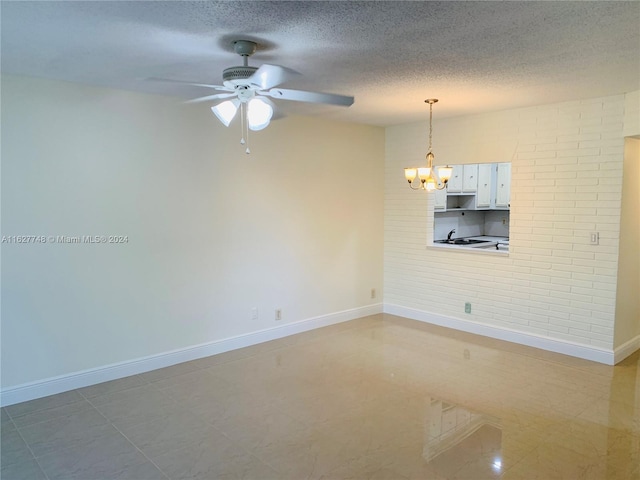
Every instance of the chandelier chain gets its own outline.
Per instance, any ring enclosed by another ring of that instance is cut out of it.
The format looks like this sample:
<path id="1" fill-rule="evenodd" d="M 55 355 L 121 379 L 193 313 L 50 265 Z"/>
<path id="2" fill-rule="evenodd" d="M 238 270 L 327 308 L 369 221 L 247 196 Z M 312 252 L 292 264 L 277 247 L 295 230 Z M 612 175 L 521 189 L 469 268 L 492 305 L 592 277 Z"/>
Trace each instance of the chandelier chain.
<path id="1" fill-rule="evenodd" d="M 433 151 L 432 150 L 432 113 L 433 103 L 430 103 L 430 118 L 429 122 L 430 126 L 429 133 L 429 152 Z"/>

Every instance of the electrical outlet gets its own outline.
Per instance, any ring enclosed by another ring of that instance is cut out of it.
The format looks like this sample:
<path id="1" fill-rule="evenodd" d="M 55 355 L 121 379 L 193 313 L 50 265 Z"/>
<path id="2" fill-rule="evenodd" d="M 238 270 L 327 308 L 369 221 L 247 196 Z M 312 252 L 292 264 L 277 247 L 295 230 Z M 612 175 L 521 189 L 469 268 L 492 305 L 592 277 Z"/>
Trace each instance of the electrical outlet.
<path id="1" fill-rule="evenodd" d="M 502 225 L 506 225 L 507 224 L 507 220 L 506 217 L 503 217 L 502 220 Z"/>
<path id="2" fill-rule="evenodd" d="M 371 290 L 371 299 L 375 299 L 376 297 L 376 290 L 377 289 L 373 288 Z"/>
<path id="3" fill-rule="evenodd" d="M 282 318 L 282 310 L 280 309 L 276 309 L 275 312 L 275 319 L 276 321 L 280 321 Z"/>
<path id="4" fill-rule="evenodd" d="M 465 313 L 470 314 L 471 312 L 471 304 L 470 302 L 466 302 L 465 305 Z"/>
<path id="5" fill-rule="evenodd" d="M 254 307 L 255 308 L 252 308 L 250 313 L 252 321 L 253 320 L 257 320 L 258 318 L 258 309 Z"/>
<path id="6" fill-rule="evenodd" d="M 591 232 L 590 235 L 590 244 L 593 245 L 599 245 L 599 232 Z"/>

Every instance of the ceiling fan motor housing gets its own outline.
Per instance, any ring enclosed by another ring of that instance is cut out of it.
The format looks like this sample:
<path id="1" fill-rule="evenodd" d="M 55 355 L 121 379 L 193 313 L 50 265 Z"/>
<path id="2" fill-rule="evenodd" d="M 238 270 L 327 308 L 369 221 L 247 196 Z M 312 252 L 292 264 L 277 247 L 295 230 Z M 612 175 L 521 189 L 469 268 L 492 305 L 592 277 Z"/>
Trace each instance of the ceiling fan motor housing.
<path id="1" fill-rule="evenodd" d="M 249 66 L 236 66 L 227 68 L 223 72 L 223 81 L 226 82 L 228 81 L 231 82 L 235 80 L 244 80 L 248 78 L 255 73 L 258 68 Z"/>

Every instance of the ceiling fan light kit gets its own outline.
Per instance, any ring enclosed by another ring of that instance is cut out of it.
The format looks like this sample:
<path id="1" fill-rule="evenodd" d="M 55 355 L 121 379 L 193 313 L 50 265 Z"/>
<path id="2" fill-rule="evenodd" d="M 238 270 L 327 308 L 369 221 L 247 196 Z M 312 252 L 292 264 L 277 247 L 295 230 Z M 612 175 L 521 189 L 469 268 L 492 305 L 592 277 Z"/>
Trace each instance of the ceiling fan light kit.
<path id="1" fill-rule="evenodd" d="M 273 108 L 270 104 L 267 99 L 253 98 L 247 103 L 248 116 L 247 114 L 249 130 L 258 131 L 266 128 L 269 124 L 273 114 Z"/>
<path id="2" fill-rule="evenodd" d="M 240 100 L 236 99 L 225 101 L 217 105 L 211 107 L 212 111 L 216 116 L 227 128 L 235 116 L 238 108 L 240 104 Z"/>
<path id="3" fill-rule="evenodd" d="M 412 189 L 417 190 L 421 189 L 429 191 L 436 190 L 441 190 L 445 188 L 452 175 L 453 169 L 448 165 L 437 169 L 432 165 L 435 157 L 432 151 L 432 114 L 433 104 L 439 101 L 436 99 L 428 99 L 424 102 L 429 104 L 430 111 L 429 124 L 429 143 L 428 152 L 426 156 L 427 163 L 426 167 L 408 167 L 404 169 L 405 177 Z M 418 186 L 414 186 L 416 178 L 421 182 Z"/>
<path id="4" fill-rule="evenodd" d="M 258 43 L 247 40 L 238 40 L 233 43 L 234 51 L 243 58 L 243 65 L 226 68 L 223 72 L 223 85 L 214 85 L 186 82 L 191 85 L 213 89 L 217 91 L 224 92 L 197 98 L 185 102 L 194 103 L 226 99 L 210 108 L 222 124 L 228 127 L 240 109 L 242 136 L 240 144 L 247 145 L 245 151 L 249 155 L 248 138 L 249 130 L 258 131 L 267 127 L 272 119 L 275 107 L 268 97 L 277 99 L 342 106 L 351 106 L 355 99 L 351 96 L 277 88 L 273 88 L 300 74 L 283 66 L 264 64 L 257 68 L 248 65 L 248 58 L 256 52 Z"/>

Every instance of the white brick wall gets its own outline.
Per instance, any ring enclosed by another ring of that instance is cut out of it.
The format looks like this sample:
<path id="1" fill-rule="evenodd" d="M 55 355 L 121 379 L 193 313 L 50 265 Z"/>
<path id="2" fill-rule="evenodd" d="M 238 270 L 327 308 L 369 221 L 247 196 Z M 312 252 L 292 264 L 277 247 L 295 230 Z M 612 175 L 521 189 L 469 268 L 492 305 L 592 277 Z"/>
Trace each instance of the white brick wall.
<path id="1" fill-rule="evenodd" d="M 426 151 L 427 123 L 388 127 L 386 133 L 385 217 L 385 303 L 573 343 L 611 350 L 613 342 L 624 136 L 638 127 L 636 118 L 640 109 L 630 113 L 639 96 L 635 93 L 466 117 L 438 120 L 435 112 L 433 141 L 436 164 L 450 164 L 512 161 L 512 194 L 509 256 L 485 255 L 425 247 L 432 239 L 433 211 L 431 194 L 409 190 L 403 176 L 403 167 L 422 163 Z M 589 232 L 600 232 L 600 246 L 589 245 Z M 472 302 L 472 314 L 464 314 L 464 304 Z"/>

